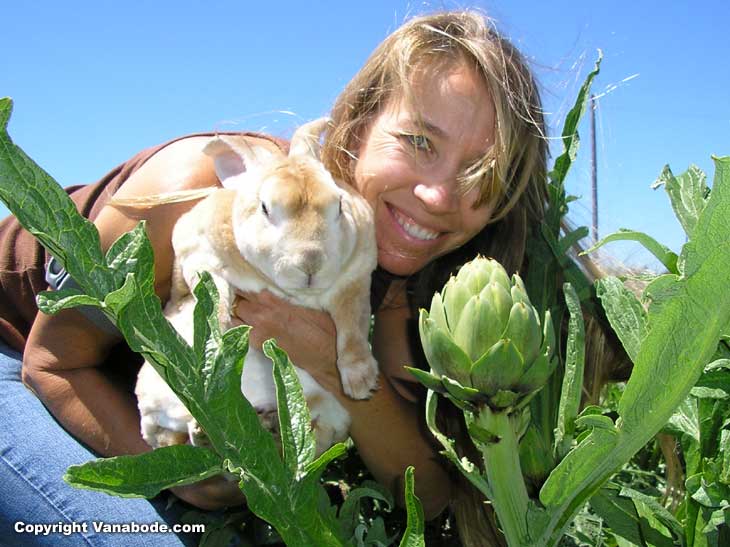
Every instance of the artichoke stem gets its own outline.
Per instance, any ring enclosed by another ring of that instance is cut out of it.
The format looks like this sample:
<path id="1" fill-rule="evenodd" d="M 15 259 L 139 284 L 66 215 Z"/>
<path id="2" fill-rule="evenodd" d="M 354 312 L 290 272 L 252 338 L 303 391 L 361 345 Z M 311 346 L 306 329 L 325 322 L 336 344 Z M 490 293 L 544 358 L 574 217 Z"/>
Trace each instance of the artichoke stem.
<path id="1" fill-rule="evenodd" d="M 518 440 L 507 412 L 495 412 L 486 407 L 480 410 L 477 419 L 478 424 L 499 438 L 496 442 L 476 444 L 481 451 L 492 496 L 491 500 L 494 506 L 500 526 L 510 547 L 518 547 L 531 545 L 527 525 L 529 498 L 520 466 Z"/>

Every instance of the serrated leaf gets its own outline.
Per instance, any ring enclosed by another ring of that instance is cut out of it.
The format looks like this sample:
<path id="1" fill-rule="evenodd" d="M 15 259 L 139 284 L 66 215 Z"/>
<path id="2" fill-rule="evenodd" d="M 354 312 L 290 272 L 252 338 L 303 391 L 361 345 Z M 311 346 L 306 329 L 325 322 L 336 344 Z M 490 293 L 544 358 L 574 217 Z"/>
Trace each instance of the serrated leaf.
<path id="1" fill-rule="evenodd" d="M 187 344 L 163 316 L 160 301 L 153 291 L 153 264 L 151 250 L 142 225 L 113 245 L 106 258 L 101 252 L 98 234 L 92 224 L 81 217 L 64 191 L 11 142 L 5 130 L 10 113 L 10 100 L 0 100 L 0 198 L 6 200 L 25 228 L 38 237 L 87 294 L 103 300 L 133 350 L 142 354 L 162 376 L 205 431 L 220 460 L 224 461 L 226 469 L 242 473 L 241 485 L 251 510 L 274 525 L 289 545 L 339 546 L 344 542 L 338 537 L 335 522 L 317 511 L 323 490 L 314 471 L 297 483 L 282 462 L 270 433 L 263 429 L 254 410 L 241 394 L 240 385 L 241 370 L 248 342 L 248 327 L 238 327 L 222 334 L 211 311 L 217 306 L 213 291 L 203 283 L 196 288 L 201 307 L 198 313 L 204 333 L 199 337 L 198 354 Z M 66 250 L 73 250 L 73 260 L 67 260 Z M 107 264 L 116 268 L 113 273 Z"/>
<path id="2" fill-rule="evenodd" d="M 634 503 L 639 515 L 647 520 L 652 527 L 654 532 L 658 532 L 662 535 L 650 534 L 646 535 L 655 538 L 655 544 L 660 545 L 663 543 L 667 545 L 683 544 L 684 532 L 682 525 L 673 514 L 654 498 L 631 488 L 625 486 L 621 488 L 619 495 L 631 499 Z M 668 538 L 671 542 L 667 543 Z"/>
<path id="3" fill-rule="evenodd" d="M 263 353 L 272 360 L 277 400 L 277 404 L 284 462 L 296 478 L 304 475 L 307 466 L 314 460 L 316 445 L 309 412 L 300 382 L 294 367 L 285 352 L 278 347 L 274 340 L 266 340 L 263 345 Z"/>
<path id="4" fill-rule="evenodd" d="M 662 184 L 670 198 L 672 207 L 688 238 L 692 237 L 698 218 L 705 206 L 709 192 L 706 182 L 705 173 L 695 165 L 691 165 L 685 173 L 675 177 L 667 165 L 653 187 Z"/>
<path id="5" fill-rule="evenodd" d="M 429 390 L 426 400 L 426 422 L 429 429 L 436 439 L 444 449 L 441 453 L 448 458 L 465 477 L 470 483 L 489 498 L 491 497 L 490 490 L 486 478 L 481 473 L 478 467 L 466 458 L 460 458 L 456 452 L 455 447 L 455 441 L 442 433 L 438 428 L 436 422 L 437 404 L 437 394 Z"/>
<path id="6" fill-rule="evenodd" d="M 715 354 L 719 337 L 730 321 L 730 240 L 727 236 L 727 227 L 730 223 L 730 158 L 716 159 L 718 169 L 708 203 L 700 216 L 691 241 L 684 248 L 684 276 L 661 282 L 665 297 L 660 306 L 650 308 L 648 316 L 649 331 L 640 348 L 632 374 L 618 406 L 620 420 L 617 433 L 595 428 L 553 471 L 541 491 L 540 498 L 549 509 L 561 515 L 572 515 L 593 491 L 635 453 L 664 425 L 698 379 L 708 361 Z M 555 524 L 555 531 L 561 531 L 567 522 L 561 518 Z"/>
<path id="7" fill-rule="evenodd" d="M 645 233 L 623 228 L 603 238 L 590 248 L 585 251 L 586 254 L 593 252 L 608 243 L 618 241 L 635 241 L 639 243 L 659 260 L 667 269 L 669 273 L 677 274 L 679 273 L 677 264 L 678 260 L 677 254 L 667 247 L 658 242 L 653 238 Z"/>
<path id="8" fill-rule="evenodd" d="M 98 232 L 92 223 L 79 215 L 74 204 L 66 192 L 41 168 L 18 147 L 14 145 L 7 132 L 7 124 L 12 111 L 12 100 L 3 97 L 0 101 L 0 198 L 25 228 L 41 242 L 66 270 L 86 293 L 101 300 L 107 292 L 115 289 L 113 276 L 104 263 Z"/>
<path id="9" fill-rule="evenodd" d="M 687 397 L 677 408 L 668 421 L 663 430 L 678 437 L 684 435 L 698 443 L 700 442 L 700 430 L 698 421 L 699 419 L 698 415 L 697 402 L 693 397 Z"/>
<path id="10" fill-rule="evenodd" d="M 540 491 L 539 498 L 543 505 L 551 510 L 570 502 L 570 510 L 559 511 L 554 514 L 562 514 L 566 525 L 571 511 L 579 509 L 586 500 L 575 499 L 577 492 L 581 492 L 595 472 L 601 468 L 608 468 L 609 472 L 603 471 L 606 475 L 620 467 L 621 463 L 609 460 L 609 456 L 619 441 L 620 433 L 613 429 L 594 428 L 574 449 L 570 451 L 551 473 Z"/>
<path id="11" fill-rule="evenodd" d="M 565 295 L 566 304 L 570 314 L 566 352 L 565 369 L 558 413 L 558 420 L 555 439 L 555 448 L 556 456 L 560 459 L 565 455 L 572 442 L 575 431 L 575 421 L 578 415 L 582 393 L 585 362 L 585 332 L 582 309 L 577 295 L 571 284 L 567 283 L 563 287 Z"/>
<path id="12" fill-rule="evenodd" d="M 558 246 L 560 254 L 565 254 L 582 239 L 589 236 L 589 229 L 584 226 L 575 229 L 567 234 L 559 240 Z"/>
<path id="13" fill-rule="evenodd" d="M 579 142 L 579 139 L 577 130 L 578 124 L 586 108 L 586 105 L 592 82 L 595 77 L 599 72 L 603 54 L 599 49 L 597 59 L 593 70 L 589 73 L 579 91 L 574 105 L 568 113 L 563 128 L 562 135 L 563 147 L 564 151 L 556 160 L 553 169 L 550 173 L 550 177 L 561 187 L 572 163 L 576 156 Z"/>
<path id="14" fill-rule="evenodd" d="M 338 519 L 343 530 L 345 537 L 351 537 L 354 533 L 359 520 L 361 501 L 364 497 L 384 501 L 388 508 L 393 507 L 393 497 L 389 490 L 380 484 L 373 481 L 365 481 L 363 484 L 352 490 L 348 494 L 338 513 Z"/>
<path id="15" fill-rule="evenodd" d="M 718 172 L 713 191 L 695 229 L 695 238 L 685 245 L 685 278 L 674 282 L 671 290 L 672 296 L 666 299 L 660 308 L 651 308 L 649 312 L 649 333 L 643 342 L 630 380 L 619 404 L 619 412 L 623 419 L 626 430 L 647 429 L 647 413 L 657 415 L 657 427 L 661 427 L 692 386 L 697 382 L 705 366 L 715 351 L 721 332 L 730 320 L 730 292 L 726 291 L 730 283 L 730 240 L 727 236 L 727 227 L 730 223 L 730 157 L 722 161 L 717 160 Z"/>
<path id="16" fill-rule="evenodd" d="M 142 221 L 136 225 L 133 230 L 123 235 L 111 245 L 105 256 L 105 263 L 110 270 L 114 279 L 114 285 L 119 286 L 124 283 L 127 275 L 131 273 L 135 274 L 140 285 L 147 285 L 154 291 L 154 259 L 152 247 L 146 234 L 146 223 Z M 145 286 L 143 292 L 147 291 Z"/>
<path id="17" fill-rule="evenodd" d="M 674 545 L 671 537 L 667 537 L 652 527 L 650 522 L 640 514 L 636 505 L 632 499 L 621 494 L 618 487 L 611 486 L 603 488 L 591 498 L 590 504 L 593 509 L 605 522 L 610 528 L 613 533 L 637 545 L 652 545 L 669 547 Z"/>
<path id="18" fill-rule="evenodd" d="M 38 294 L 36 299 L 39 310 L 46 314 L 52 315 L 57 313 L 62 310 L 84 305 L 89 306 L 100 307 L 100 303 L 98 299 L 80 292 L 76 289 L 63 289 L 56 291 L 44 291 Z"/>
<path id="19" fill-rule="evenodd" d="M 610 276 L 596 281 L 596 292 L 601 301 L 607 317 L 612 328 L 619 338 L 630 359 L 634 361 L 638 354 L 641 343 L 647 333 L 647 319 L 645 310 L 636 296 L 616 277 Z"/>
<path id="20" fill-rule="evenodd" d="M 345 454 L 347 451 L 347 446 L 343 443 L 337 443 L 328 449 L 307 466 L 306 471 L 307 476 L 311 475 L 316 477 L 318 481 L 325 468 L 329 463 Z"/>
<path id="21" fill-rule="evenodd" d="M 406 469 L 405 476 L 405 500 L 407 515 L 407 525 L 402 539 L 400 543 L 400 547 L 425 547 L 425 537 L 424 539 L 425 522 L 423 509 L 420 501 L 414 491 L 414 468 L 410 466 Z"/>
<path id="22" fill-rule="evenodd" d="M 157 449 L 147 453 L 131 456 L 121 456 L 91 461 L 84 464 L 69 467 L 63 478 L 67 483 L 79 488 L 100 491 L 122 497 L 139 497 L 152 498 L 167 488 L 193 483 L 218 474 L 223 471 L 221 458 L 213 452 L 205 448 L 188 445 L 177 445 Z"/>

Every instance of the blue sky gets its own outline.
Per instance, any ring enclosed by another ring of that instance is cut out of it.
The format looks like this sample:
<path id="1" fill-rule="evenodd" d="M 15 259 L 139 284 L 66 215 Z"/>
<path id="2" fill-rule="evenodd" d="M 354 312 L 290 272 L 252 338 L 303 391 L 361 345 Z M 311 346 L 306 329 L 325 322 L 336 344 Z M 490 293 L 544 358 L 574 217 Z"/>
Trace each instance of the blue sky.
<path id="1" fill-rule="evenodd" d="M 146 2 L 79 1 L 57 2 L 43 1 L 7 3 L 3 8 L 3 29 L 1 34 L 0 96 L 11 96 L 16 104 L 9 131 L 16 142 L 63 185 L 92 182 L 140 149 L 191 131 L 254 129 L 288 137 L 297 124 L 327 113 L 336 95 L 382 39 L 408 16 L 432 9 L 474 6 L 496 18 L 499 28 L 527 55 L 541 84 L 552 137 L 557 136 L 566 112 L 600 48 L 605 58 L 593 91 L 599 95 L 597 122 L 600 233 L 604 235 L 621 227 L 643 230 L 678 251 L 685 238 L 664 193 L 649 188 L 667 162 L 677 174 L 695 162 L 713 178 L 711 155 L 730 155 L 730 42 L 726 32 L 730 3 L 725 0 L 690 2 L 624 0 L 599 2 L 494 0 L 470 3 L 383 1 L 262 2 L 185 0 Z M 590 223 L 588 119 L 581 126 L 583 145 L 568 184 L 568 192 L 584 197 L 572 205 L 571 216 L 577 225 Z M 638 266 L 652 261 L 633 244 L 609 248 L 621 261 Z"/>

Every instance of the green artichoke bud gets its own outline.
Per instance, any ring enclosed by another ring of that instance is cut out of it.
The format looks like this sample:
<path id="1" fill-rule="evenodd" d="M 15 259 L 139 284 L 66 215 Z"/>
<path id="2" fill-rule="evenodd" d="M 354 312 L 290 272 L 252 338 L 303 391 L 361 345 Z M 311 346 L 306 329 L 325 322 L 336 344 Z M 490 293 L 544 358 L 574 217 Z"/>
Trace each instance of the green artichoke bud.
<path id="1" fill-rule="evenodd" d="M 516 274 L 510 278 L 502 266 L 494 260 L 479 257 L 464 265 L 446 284 L 441 292 L 434 295 L 429 312 L 421 310 L 419 321 L 420 336 L 426 357 L 431 367 L 432 377 L 425 379 L 423 371 L 415 375 L 430 388 L 442 386 L 441 392 L 449 394 L 453 398 L 474 402 L 485 401 L 497 409 L 517 405 L 543 386 L 554 369 L 553 353 L 555 344 L 552 322 L 548 312 L 542 322 L 531 303 L 522 279 Z"/>

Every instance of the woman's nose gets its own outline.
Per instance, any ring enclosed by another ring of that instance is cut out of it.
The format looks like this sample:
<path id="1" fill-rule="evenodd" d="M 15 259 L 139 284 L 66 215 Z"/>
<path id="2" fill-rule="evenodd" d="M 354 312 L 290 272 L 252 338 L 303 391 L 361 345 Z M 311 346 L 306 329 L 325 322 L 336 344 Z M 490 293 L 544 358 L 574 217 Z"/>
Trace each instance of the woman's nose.
<path id="1" fill-rule="evenodd" d="M 431 181 L 433 182 L 418 182 L 414 188 L 414 194 L 421 202 L 428 212 L 438 214 L 452 213 L 457 211 L 459 206 L 459 197 L 457 191 L 455 182 L 446 181 L 442 182 Z"/>

